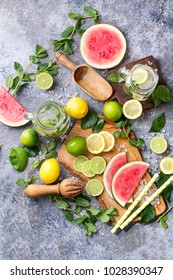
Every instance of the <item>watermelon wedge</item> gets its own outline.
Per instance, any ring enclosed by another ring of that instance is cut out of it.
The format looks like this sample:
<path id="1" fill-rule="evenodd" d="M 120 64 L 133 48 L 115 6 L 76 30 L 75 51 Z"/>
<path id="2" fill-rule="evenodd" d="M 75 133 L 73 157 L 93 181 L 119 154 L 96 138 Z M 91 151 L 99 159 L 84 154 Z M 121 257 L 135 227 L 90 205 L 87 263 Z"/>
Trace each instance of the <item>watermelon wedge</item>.
<path id="1" fill-rule="evenodd" d="M 124 152 L 123 152 L 114 156 L 109 162 L 107 166 L 103 175 L 103 181 L 105 188 L 105 189 L 110 197 L 113 199 L 112 190 L 112 181 L 114 176 L 117 171 L 121 167 L 125 164 L 127 163 L 126 153 Z"/>
<path id="2" fill-rule="evenodd" d="M 145 162 L 141 161 L 133 161 L 135 162 L 128 163 L 121 167 L 116 173 L 113 179 L 112 184 L 112 192 L 115 199 L 120 205 L 124 207 L 125 205 L 129 200 L 133 193 L 135 189 L 146 172 L 149 166 L 149 164 Z"/>
<path id="3" fill-rule="evenodd" d="M 21 126 L 29 122 L 29 120 L 27 120 L 24 118 L 25 112 L 26 114 L 26 109 L 20 105 L 14 97 L 5 89 L 0 85 L 0 122 L 1 122 L 8 126 L 16 127 Z"/>

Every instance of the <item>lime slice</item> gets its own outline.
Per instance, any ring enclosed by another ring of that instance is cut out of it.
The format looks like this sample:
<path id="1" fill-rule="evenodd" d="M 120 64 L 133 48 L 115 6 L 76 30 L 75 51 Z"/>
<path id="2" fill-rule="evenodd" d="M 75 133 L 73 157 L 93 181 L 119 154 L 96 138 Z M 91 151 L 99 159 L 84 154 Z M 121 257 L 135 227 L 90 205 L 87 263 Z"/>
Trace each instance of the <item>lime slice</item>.
<path id="1" fill-rule="evenodd" d="M 95 176 L 95 173 L 93 173 L 90 167 L 90 160 L 86 161 L 85 161 L 82 166 L 82 171 L 83 175 L 85 175 L 87 177 L 91 177 Z"/>
<path id="2" fill-rule="evenodd" d="M 84 162 L 88 161 L 88 158 L 85 156 L 81 155 L 77 157 L 76 157 L 73 163 L 73 166 L 76 171 L 81 172 L 82 172 L 82 166 L 84 163 Z"/>
<path id="3" fill-rule="evenodd" d="M 106 167 L 106 162 L 104 158 L 99 156 L 95 156 L 97 157 L 93 157 L 90 162 L 90 167 L 92 172 L 96 174 L 102 174 L 104 171 Z"/>
<path id="4" fill-rule="evenodd" d="M 136 119 L 141 116 L 143 109 L 141 103 L 137 100 L 131 99 L 133 100 L 129 100 L 124 103 L 123 108 L 123 113 L 126 118 L 131 119 Z"/>
<path id="5" fill-rule="evenodd" d="M 105 131 L 98 132 L 100 133 L 98 134 L 102 135 L 105 141 L 105 147 L 103 151 L 103 152 L 107 152 L 113 149 L 115 143 L 115 139 L 113 135 L 109 132 Z"/>
<path id="6" fill-rule="evenodd" d="M 53 84 L 53 79 L 51 75 L 45 72 L 44 73 L 40 73 L 36 78 L 36 83 L 37 87 L 43 90 L 46 90 L 51 88 Z"/>
<path id="7" fill-rule="evenodd" d="M 163 137 L 158 136 L 153 138 L 152 138 L 150 143 L 150 147 L 153 152 L 157 154 L 161 154 L 165 152 L 167 148 L 167 142 L 165 138 Z"/>
<path id="8" fill-rule="evenodd" d="M 169 157 L 165 157 L 161 160 L 160 165 L 160 169 L 164 174 L 169 175 L 173 174 L 173 158 Z"/>
<path id="9" fill-rule="evenodd" d="M 132 81 L 136 83 L 137 85 L 141 85 L 145 83 L 148 79 L 148 71 L 144 69 L 138 68 L 139 69 L 135 69 L 132 74 Z"/>
<path id="10" fill-rule="evenodd" d="M 98 180 L 97 179 L 93 179 L 89 181 L 88 182 L 86 185 L 86 191 L 89 195 L 94 196 L 98 196 L 103 192 L 104 188 L 103 184 Z"/>

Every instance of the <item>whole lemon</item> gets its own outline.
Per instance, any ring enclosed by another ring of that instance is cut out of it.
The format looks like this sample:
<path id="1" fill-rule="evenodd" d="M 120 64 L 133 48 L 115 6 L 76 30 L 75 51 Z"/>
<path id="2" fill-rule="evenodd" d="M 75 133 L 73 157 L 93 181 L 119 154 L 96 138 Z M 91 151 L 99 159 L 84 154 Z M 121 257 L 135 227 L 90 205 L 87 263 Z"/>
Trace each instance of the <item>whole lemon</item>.
<path id="1" fill-rule="evenodd" d="M 80 119 L 84 117 L 85 117 L 85 116 L 88 112 L 88 105 L 86 101 L 82 98 L 78 97 L 74 97 L 70 99 L 67 104 L 67 109 L 71 117 L 78 119 Z"/>
<path id="2" fill-rule="evenodd" d="M 56 180 L 59 176 L 60 172 L 60 166 L 58 162 L 55 158 L 53 158 L 45 160 L 41 166 L 39 173 L 40 177 L 40 179 L 46 184 L 50 184 L 56 181 Z"/>

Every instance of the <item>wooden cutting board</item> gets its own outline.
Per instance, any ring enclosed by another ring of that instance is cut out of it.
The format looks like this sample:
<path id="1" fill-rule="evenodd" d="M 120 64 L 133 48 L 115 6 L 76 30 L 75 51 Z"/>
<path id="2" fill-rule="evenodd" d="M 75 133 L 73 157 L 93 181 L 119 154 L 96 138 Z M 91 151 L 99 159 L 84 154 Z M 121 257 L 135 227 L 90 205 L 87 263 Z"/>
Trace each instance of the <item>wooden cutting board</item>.
<path id="1" fill-rule="evenodd" d="M 86 138 L 92 133 L 91 129 L 82 130 L 80 126 L 80 121 L 77 121 L 73 127 L 65 141 L 60 148 L 58 154 L 58 158 L 62 165 L 72 174 L 80 179 L 86 184 L 91 178 L 87 178 L 81 173 L 76 171 L 73 167 L 73 162 L 75 157 L 68 153 L 65 145 L 68 139 L 74 136 L 79 135 L 83 136 Z M 105 152 L 98 155 L 103 156 L 107 163 L 108 163 L 113 156 L 123 151 L 127 151 L 127 158 L 128 162 L 137 161 L 141 161 L 143 160 L 138 148 L 134 147 L 130 145 L 127 139 L 115 138 L 115 147 L 109 152 Z M 118 211 L 119 215 L 114 217 L 117 222 L 122 215 L 123 215 L 126 210 L 126 208 L 121 207 L 115 200 L 111 199 L 105 190 L 104 190 L 102 194 L 96 198 L 100 204 L 103 209 L 108 208 L 113 205 Z M 165 211 L 166 207 L 165 202 L 160 195 L 160 204 L 157 205 L 156 210 L 156 214 L 159 215 Z M 103 129 L 111 133 L 118 131 L 114 124 L 106 123 Z M 148 183 L 151 178 L 149 172 L 147 172 L 144 177 Z M 85 155 L 90 159 L 95 156 L 90 153 L 86 151 Z M 103 175 L 98 175 L 93 178 L 96 178 L 103 182 Z M 130 135 L 135 137 L 134 135 Z"/>
<path id="2" fill-rule="evenodd" d="M 154 69 L 158 69 L 159 80 L 158 84 L 166 85 L 165 84 L 165 82 L 159 69 L 159 67 L 156 61 L 153 56 L 148 56 L 143 58 L 142 58 L 120 66 L 121 67 L 114 68 L 105 73 L 106 77 L 113 72 L 117 72 L 118 70 L 124 66 L 128 69 L 130 69 L 136 64 L 145 64 L 150 66 Z M 115 99 L 122 105 L 128 100 L 132 99 L 131 98 L 130 96 L 126 94 L 123 87 L 124 87 L 124 83 L 114 83 L 110 82 L 113 88 L 113 93 L 109 100 L 115 100 Z M 143 102 L 141 102 L 144 110 L 150 109 L 150 108 L 154 107 L 154 104 L 151 97 L 150 98 Z"/>

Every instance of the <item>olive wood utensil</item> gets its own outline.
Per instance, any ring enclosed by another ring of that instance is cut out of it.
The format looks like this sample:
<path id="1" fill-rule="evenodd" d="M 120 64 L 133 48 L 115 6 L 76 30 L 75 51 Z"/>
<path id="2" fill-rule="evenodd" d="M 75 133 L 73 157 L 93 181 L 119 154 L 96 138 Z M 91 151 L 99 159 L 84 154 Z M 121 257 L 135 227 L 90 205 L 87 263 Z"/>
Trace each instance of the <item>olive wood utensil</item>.
<path id="1" fill-rule="evenodd" d="M 47 185 L 31 184 L 29 185 L 25 188 L 24 193 L 28 196 L 33 198 L 36 197 L 44 195 L 53 194 L 59 194 L 67 198 L 71 198 L 76 196 L 82 192 L 84 188 L 84 185 L 80 182 L 79 181 L 72 178 L 69 178 L 65 179 L 61 182 L 55 185 Z"/>
<path id="2" fill-rule="evenodd" d="M 109 99 L 113 92 L 113 89 L 111 85 L 101 76 L 95 71 L 87 65 L 86 64 L 76 65 L 63 53 L 58 51 L 55 55 L 58 62 L 68 68 L 72 71 L 72 80 L 86 92 L 91 96 L 96 99 L 102 101 Z"/>

